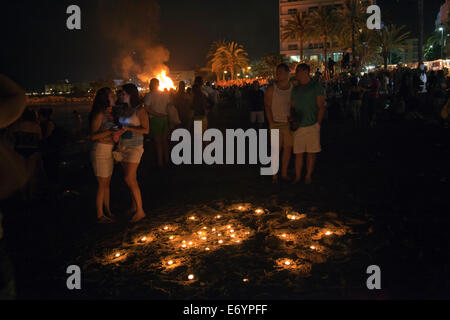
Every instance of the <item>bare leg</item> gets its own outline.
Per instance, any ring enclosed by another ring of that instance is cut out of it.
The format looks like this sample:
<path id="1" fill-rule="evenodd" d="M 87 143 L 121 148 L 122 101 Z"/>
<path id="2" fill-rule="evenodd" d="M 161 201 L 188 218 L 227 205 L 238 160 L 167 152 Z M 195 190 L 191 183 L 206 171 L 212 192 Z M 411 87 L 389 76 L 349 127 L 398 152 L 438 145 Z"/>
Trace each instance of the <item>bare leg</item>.
<path id="1" fill-rule="evenodd" d="M 110 217 L 112 215 L 110 207 L 110 186 L 111 178 L 107 178 L 105 182 L 104 197 L 103 197 L 104 199 L 103 204 L 105 209 L 106 215 L 107 213 Z"/>
<path id="2" fill-rule="evenodd" d="M 124 168 L 125 176 L 125 181 L 129 188 L 132 194 L 133 199 L 136 205 L 136 215 L 132 218 L 131 222 L 135 223 L 138 222 L 146 217 L 146 215 L 143 209 L 142 198 L 141 193 L 137 179 L 137 171 L 139 164 L 123 163 L 122 164 Z"/>
<path id="3" fill-rule="evenodd" d="M 307 184 L 311 184 L 312 182 L 312 175 L 314 171 L 316 162 L 317 155 L 312 153 L 308 153 L 307 156 L 307 174 L 305 182 Z"/>
<path id="4" fill-rule="evenodd" d="M 104 212 L 103 208 L 105 200 L 105 193 L 109 183 L 109 178 L 101 178 L 97 177 L 98 183 L 98 188 L 96 200 L 97 214 L 97 218 L 100 219 L 104 217 Z"/>
<path id="5" fill-rule="evenodd" d="M 296 155 L 296 180 L 294 181 L 294 185 L 295 184 L 301 181 L 302 171 L 303 167 L 304 155 L 303 153 Z"/>

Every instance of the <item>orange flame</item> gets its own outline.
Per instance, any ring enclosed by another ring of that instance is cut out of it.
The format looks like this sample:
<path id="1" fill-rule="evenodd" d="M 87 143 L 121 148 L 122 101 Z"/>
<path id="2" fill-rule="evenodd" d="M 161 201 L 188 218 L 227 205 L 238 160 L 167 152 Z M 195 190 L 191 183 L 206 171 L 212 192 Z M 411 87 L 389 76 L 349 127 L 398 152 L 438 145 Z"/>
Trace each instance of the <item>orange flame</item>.
<path id="1" fill-rule="evenodd" d="M 174 83 L 171 78 L 167 76 L 167 74 L 166 70 L 162 70 L 156 77 L 159 81 L 160 82 L 159 91 L 163 91 L 167 89 L 167 90 L 176 89 L 174 85 Z"/>
<path id="2" fill-rule="evenodd" d="M 163 92 L 167 89 L 168 90 L 172 90 L 172 89 L 176 90 L 176 88 L 173 81 L 170 77 L 167 76 L 167 70 L 163 69 L 157 73 L 155 72 L 154 71 L 153 76 L 150 74 L 142 74 L 138 75 L 138 78 L 143 82 L 147 84 L 149 84 L 151 79 L 154 78 L 158 79 L 160 83 L 159 90 L 159 91 Z"/>

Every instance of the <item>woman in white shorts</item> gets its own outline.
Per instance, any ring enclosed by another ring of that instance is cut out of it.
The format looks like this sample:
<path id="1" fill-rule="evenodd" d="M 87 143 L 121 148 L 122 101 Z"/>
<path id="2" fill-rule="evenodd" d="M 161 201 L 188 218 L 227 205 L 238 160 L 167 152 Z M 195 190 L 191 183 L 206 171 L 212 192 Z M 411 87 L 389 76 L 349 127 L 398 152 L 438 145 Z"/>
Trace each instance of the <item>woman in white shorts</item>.
<path id="1" fill-rule="evenodd" d="M 137 179 L 137 170 L 141 161 L 142 156 L 144 152 L 144 135 L 149 133 L 149 118 L 147 113 L 142 104 L 137 87 L 132 84 L 128 84 L 123 87 L 123 101 L 126 106 L 120 111 L 119 118 L 119 122 L 125 132 L 120 139 L 118 150 L 116 153 L 116 160 L 120 162 L 124 169 L 124 178 L 126 183 L 130 189 L 133 199 L 132 212 L 134 215 L 131 221 L 133 223 L 137 223 L 146 217 L 143 207 L 141 192 Z"/>
<path id="2" fill-rule="evenodd" d="M 125 132 L 124 130 L 115 130 L 115 125 L 112 113 L 112 107 L 115 103 L 114 98 L 114 94 L 110 88 L 103 88 L 98 91 L 93 104 L 92 110 L 89 116 L 89 120 L 91 133 L 91 139 L 94 143 L 91 153 L 91 158 L 93 169 L 98 181 L 98 188 L 96 200 L 97 214 L 98 222 L 103 224 L 113 222 L 111 218 L 112 216 L 110 208 L 110 184 L 114 166 L 113 152 L 114 140 L 114 136 L 119 136 Z"/>

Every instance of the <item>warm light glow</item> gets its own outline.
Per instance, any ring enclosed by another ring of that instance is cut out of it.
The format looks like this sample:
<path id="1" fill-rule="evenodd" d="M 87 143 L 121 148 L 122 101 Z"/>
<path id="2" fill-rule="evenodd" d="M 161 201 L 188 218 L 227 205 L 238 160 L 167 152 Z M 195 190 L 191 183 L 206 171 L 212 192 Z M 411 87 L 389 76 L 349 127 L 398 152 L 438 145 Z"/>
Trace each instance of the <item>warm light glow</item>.
<path id="1" fill-rule="evenodd" d="M 185 248 L 188 246 L 185 244 L 183 244 L 182 247 Z"/>
<path id="2" fill-rule="evenodd" d="M 147 241 L 147 237 L 143 237 L 141 240 L 141 242 L 146 242 Z"/>
<path id="3" fill-rule="evenodd" d="M 259 215 L 264 213 L 264 210 L 260 209 L 258 209 L 254 212 Z"/>
<path id="4" fill-rule="evenodd" d="M 316 247 L 315 246 L 311 246 L 310 249 L 312 250 L 316 250 Z"/>
<path id="5" fill-rule="evenodd" d="M 232 234 L 231 237 L 234 238 L 235 238 L 235 234 Z"/>
<path id="6" fill-rule="evenodd" d="M 230 230 L 230 233 L 234 233 L 236 231 L 234 230 Z"/>
<path id="7" fill-rule="evenodd" d="M 190 280 L 193 280 L 195 278 L 194 275 L 193 276 L 192 274 L 188 276 L 189 281 Z"/>
<path id="8" fill-rule="evenodd" d="M 285 265 L 287 265 L 287 266 L 291 265 L 291 262 L 287 260 L 286 262 L 285 260 Z"/>
<path id="9" fill-rule="evenodd" d="M 285 238 L 287 237 L 287 234 L 283 234 L 282 237 Z"/>
<path id="10" fill-rule="evenodd" d="M 206 241 L 207 239 L 207 237 L 203 237 L 202 240 Z"/>
<path id="11" fill-rule="evenodd" d="M 174 236 L 170 236 L 169 239 L 172 240 L 174 239 Z"/>
<path id="12" fill-rule="evenodd" d="M 188 219 L 192 220 L 196 220 L 196 217 L 194 216 L 192 216 Z"/>
<path id="13" fill-rule="evenodd" d="M 158 79 L 160 83 L 159 87 L 159 91 L 163 91 L 167 89 L 168 90 L 172 90 L 170 89 L 176 90 L 176 88 L 174 85 L 174 83 L 171 78 L 167 76 L 167 72 L 168 71 L 164 70 L 154 77 Z"/>
<path id="14" fill-rule="evenodd" d="M 209 251 L 210 251 L 210 248 L 208 247 L 204 250 Z"/>
<path id="15" fill-rule="evenodd" d="M 122 254 L 118 253 L 114 256 L 117 258 L 121 256 L 121 255 Z"/>
<path id="16" fill-rule="evenodd" d="M 164 229 L 164 230 L 168 230 L 169 228 L 167 225 Z"/>
<path id="17" fill-rule="evenodd" d="M 247 279 L 243 279 L 243 282 L 249 282 L 249 280 Z"/>
<path id="18" fill-rule="evenodd" d="M 223 216 L 219 215 L 215 217 L 218 219 L 222 219 L 220 218 Z"/>
<path id="19" fill-rule="evenodd" d="M 332 232 L 331 231 L 328 231 L 324 234 L 328 236 L 332 235 Z"/>
<path id="20" fill-rule="evenodd" d="M 169 262 L 168 260 L 168 265 L 173 265 L 174 263 L 171 259 Z"/>
<path id="21" fill-rule="evenodd" d="M 218 244 L 219 242 L 219 244 L 223 244 L 223 240 L 219 240 Z"/>

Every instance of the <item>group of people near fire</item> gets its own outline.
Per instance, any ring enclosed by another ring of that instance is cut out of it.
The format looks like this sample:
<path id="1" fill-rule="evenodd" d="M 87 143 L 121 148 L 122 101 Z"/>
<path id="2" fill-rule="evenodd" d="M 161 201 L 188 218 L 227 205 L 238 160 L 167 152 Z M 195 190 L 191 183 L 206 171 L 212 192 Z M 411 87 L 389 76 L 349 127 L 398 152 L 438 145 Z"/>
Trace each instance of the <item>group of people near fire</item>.
<path id="1" fill-rule="evenodd" d="M 321 129 L 324 119 L 340 119 L 351 118 L 355 130 L 369 129 L 375 127 L 382 117 L 399 118 L 412 121 L 432 120 L 448 128 L 448 113 L 450 105 L 447 92 L 448 78 L 444 71 L 427 71 L 423 64 L 416 69 L 400 68 L 390 71 L 381 70 L 369 73 L 357 73 L 337 72 L 332 79 L 302 63 L 293 70 L 286 64 L 277 65 L 274 79 L 261 84 L 257 81 L 241 86 L 218 87 L 197 77 L 190 88 L 180 81 L 178 90 L 161 92 L 157 78 L 151 80 L 148 93 L 142 96 L 135 84 L 127 84 L 117 89 L 104 88 L 97 91 L 87 122 L 79 112 L 75 112 L 77 132 L 81 131 L 82 124 L 88 123 L 87 135 L 93 143 L 90 152 L 91 164 L 98 183 L 96 202 L 98 222 L 102 224 L 113 223 L 114 219 L 110 205 L 110 186 L 113 172 L 119 165 L 123 170 L 123 178 L 130 191 L 133 202 L 129 212 L 132 223 L 137 223 L 146 217 L 137 173 L 145 152 L 151 155 L 158 168 L 170 167 L 170 137 L 173 130 L 180 128 L 192 131 L 196 121 L 201 122 L 203 130 L 207 129 L 213 113 L 220 116 L 222 110 L 229 108 L 240 114 L 248 112 L 247 126 L 256 129 L 266 128 L 279 130 L 281 159 L 280 174 L 273 177 L 273 183 L 286 182 L 297 184 L 303 180 L 305 184 L 312 184 L 317 155 L 321 152 Z M 53 120 L 51 109 L 41 109 L 38 113 L 27 107 L 18 120 L 11 123 L 1 133 L 12 138 L 15 154 L 21 159 L 25 159 L 30 170 L 36 172 L 38 167 L 42 165 L 49 179 L 57 183 L 64 132 Z M 36 178 L 32 172 L 27 179 L 26 192 L 32 193 Z M 295 156 L 295 176 L 289 177 L 289 165 Z M 10 164 L 19 165 L 20 161 L 11 160 Z"/>
<path id="2" fill-rule="evenodd" d="M 220 93 L 209 85 L 203 86 L 203 78 L 197 77 L 189 94 L 186 90 L 184 82 L 180 83 L 178 92 L 173 95 L 160 91 L 158 79 L 151 79 L 149 91 L 141 100 L 137 86 L 130 84 L 124 85 L 115 96 L 111 88 L 103 88 L 97 92 L 89 118 L 90 130 L 90 137 L 94 144 L 91 152 L 92 166 L 98 180 L 97 207 L 97 216 L 99 223 L 110 223 L 114 220 L 110 207 L 110 185 L 115 163 L 120 163 L 124 172 L 124 179 L 131 192 L 133 205 L 130 212 L 133 216 L 130 222 L 137 223 L 146 217 L 142 202 L 142 197 L 137 177 L 137 171 L 144 152 L 144 143 L 146 134 L 155 142 L 158 168 L 162 168 L 169 165 L 169 132 L 177 127 L 192 130 L 194 122 L 201 122 L 203 130 L 208 129 L 208 114 L 218 102 Z M 261 128 L 266 118 L 270 128 L 279 130 L 282 155 L 281 180 L 292 181 L 287 173 L 292 153 L 296 155 L 296 175 L 293 183 L 301 182 L 305 156 L 306 154 L 306 171 L 305 184 L 311 184 L 316 160 L 316 155 L 321 152 L 320 135 L 321 125 L 325 115 L 325 91 L 321 84 L 310 77 L 311 70 L 307 64 L 299 64 L 296 69 L 294 83 L 290 78 L 291 71 L 288 65 L 280 64 L 276 69 L 276 80 L 262 91 L 258 82 L 254 82 L 243 94 L 251 109 L 250 120 Z M 273 182 L 278 183 L 278 176 L 273 176 Z"/>

